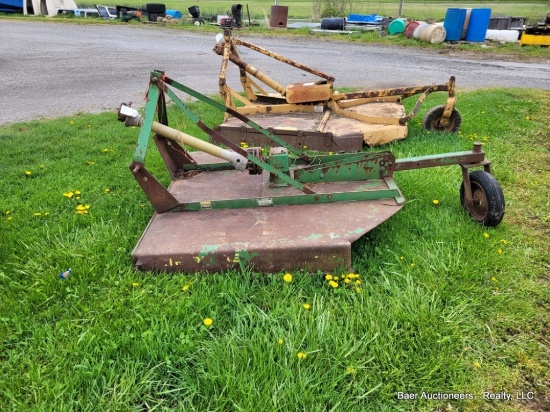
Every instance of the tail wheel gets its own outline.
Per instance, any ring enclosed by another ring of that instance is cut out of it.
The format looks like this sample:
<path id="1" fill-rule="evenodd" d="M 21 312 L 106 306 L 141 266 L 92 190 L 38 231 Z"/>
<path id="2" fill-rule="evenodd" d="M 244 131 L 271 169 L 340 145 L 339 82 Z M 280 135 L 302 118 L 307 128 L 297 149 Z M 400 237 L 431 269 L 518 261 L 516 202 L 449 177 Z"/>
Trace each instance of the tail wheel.
<path id="1" fill-rule="evenodd" d="M 451 132 L 456 133 L 460 128 L 462 121 L 462 119 L 459 111 L 453 108 L 447 127 L 440 124 L 444 112 L 445 106 L 441 105 L 434 107 L 427 112 L 423 120 L 422 124 L 424 129 L 432 131 Z"/>
<path id="2" fill-rule="evenodd" d="M 482 225 L 492 227 L 496 226 L 502 221 L 505 211 L 505 202 L 503 192 L 499 184 L 492 174 L 482 171 L 474 171 L 469 176 L 472 195 L 472 200 L 471 204 L 467 204 L 465 197 L 464 181 L 460 189 L 460 200 L 462 205 L 471 216 L 475 220 Z"/>

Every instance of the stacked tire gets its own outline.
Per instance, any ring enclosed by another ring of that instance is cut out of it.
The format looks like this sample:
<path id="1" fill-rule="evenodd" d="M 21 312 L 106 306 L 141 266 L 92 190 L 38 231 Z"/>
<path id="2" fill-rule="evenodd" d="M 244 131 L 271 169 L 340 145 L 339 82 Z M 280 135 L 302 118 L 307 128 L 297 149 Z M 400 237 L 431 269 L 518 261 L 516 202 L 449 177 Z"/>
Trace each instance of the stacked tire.
<path id="1" fill-rule="evenodd" d="M 151 22 L 156 22 L 159 17 L 163 19 L 166 15 L 166 4 L 150 3 L 145 5 L 148 16 L 148 20 Z"/>

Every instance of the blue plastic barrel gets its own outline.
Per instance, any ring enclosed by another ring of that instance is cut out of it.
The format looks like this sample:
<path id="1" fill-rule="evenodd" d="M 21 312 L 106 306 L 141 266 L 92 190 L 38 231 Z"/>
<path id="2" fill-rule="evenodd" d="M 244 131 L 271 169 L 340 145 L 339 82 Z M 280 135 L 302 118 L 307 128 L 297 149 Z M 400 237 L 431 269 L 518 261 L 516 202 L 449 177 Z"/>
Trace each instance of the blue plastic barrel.
<path id="1" fill-rule="evenodd" d="M 166 15 L 170 15 L 172 18 L 176 19 L 180 19 L 182 18 L 182 14 L 180 11 L 176 10 L 166 10 Z"/>
<path id="2" fill-rule="evenodd" d="M 487 30 L 489 26 L 491 13 L 491 8 L 475 8 L 471 10 L 470 19 L 468 27 L 465 38 L 466 41 L 475 42 L 481 42 L 485 41 Z"/>
<path id="3" fill-rule="evenodd" d="M 460 40 L 466 16 L 466 9 L 462 8 L 448 8 L 445 17 L 444 23 L 444 27 L 446 31 L 445 41 L 456 41 Z"/>

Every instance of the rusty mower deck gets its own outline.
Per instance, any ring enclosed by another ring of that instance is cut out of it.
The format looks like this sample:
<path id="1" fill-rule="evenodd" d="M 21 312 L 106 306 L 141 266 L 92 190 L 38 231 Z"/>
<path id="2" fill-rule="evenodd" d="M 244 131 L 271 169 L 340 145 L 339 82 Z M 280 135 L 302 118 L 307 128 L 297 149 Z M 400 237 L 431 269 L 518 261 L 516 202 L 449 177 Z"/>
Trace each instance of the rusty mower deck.
<path id="1" fill-rule="evenodd" d="M 351 243 L 393 215 L 403 206 L 404 199 L 393 179 L 394 172 L 429 167 L 461 165 L 464 183 L 460 193 L 463 206 L 480 223 L 491 226 L 499 224 L 504 214 L 504 199 L 500 187 L 490 172 L 490 165 L 478 143 L 469 151 L 396 160 L 390 151 L 371 153 L 308 154 L 301 147 L 295 147 L 243 115 L 165 76 L 163 72 L 153 71 L 151 75 L 144 115 L 122 104 L 119 110 L 119 119 L 129 126 L 141 126 L 131 171 L 156 211 L 133 253 L 136 268 L 142 270 L 190 272 L 205 271 L 216 272 L 246 265 L 260 272 L 276 272 L 284 270 L 331 271 L 339 269 L 351 269 Z M 263 149 L 259 147 L 244 149 L 206 125 L 184 104 L 174 91 L 180 91 L 238 119 L 278 147 Z M 218 145 L 203 141 L 168 126 L 166 103 L 168 97 Z M 145 168 L 145 158 L 151 132 L 173 180 L 167 189 Z M 187 152 L 184 146 L 190 146 L 200 152 Z M 482 166 L 483 171 L 468 171 Z"/>
<path id="2" fill-rule="evenodd" d="M 306 66 L 256 45 L 231 37 L 231 30 L 226 28 L 223 38 L 220 34 L 213 50 L 223 58 L 219 79 L 220 94 L 224 104 L 280 137 L 295 147 L 305 147 L 311 150 L 338 152 L 360 151 L 364 145 L 377 146 L 407 137 L 408 123 L 418 112 L 422 104 L 430 93 L 441 91 L 449 93 L 445 104 L 433 108 L 425 115 L 423 126 L 430 130 L 455 132 L 459 130 L 461 122 L 460 114 L 455 107 L 455 80 L 453 76 L 446 84 L 341 93 L 334 90 L 334 76 Z M 237 46 L 242 46 L 318 77 L 311 81 L 286 85 L 282 85 L 239 57 Z M 252 147 L 273 144 L 260 133 L 227 114 L 224 123 L 215 128 L 231 141 Z M 227 85 L 227 68 L 230 61 L 239 68 L 243 94 L 238 93 Z M 412 112 L 407 115 L 401 100 L 421 94 Z"/>

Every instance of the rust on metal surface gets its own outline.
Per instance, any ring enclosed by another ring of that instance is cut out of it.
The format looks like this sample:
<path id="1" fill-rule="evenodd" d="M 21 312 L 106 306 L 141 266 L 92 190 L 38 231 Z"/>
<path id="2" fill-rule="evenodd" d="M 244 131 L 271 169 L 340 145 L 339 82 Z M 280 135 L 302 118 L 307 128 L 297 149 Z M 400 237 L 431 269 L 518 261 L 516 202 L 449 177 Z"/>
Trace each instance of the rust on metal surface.
<path id="1" fill-rule="evenodd" d="M 330 75 L 318 70 L 294 61 L 288 58 L 251 43 L 237 39 L 233 39 L 233 43 L 237 45 L 242 45 L 256 51 L 260 53 L 297 68 L 332 82 L 335 80 L 334 76 Z"/>
<path id="2" fill-rule="evenodd" d="M 224 34 L 224 41 L 216 44 L 213 51 L 223 57 L 220 78 L 220 94 L 226 105 L 241 114 L 250 115 L 265 114 L 279 119 L 279 129 L 292 128 L 292 114 L 296 112 L 318 112 L 325 113 L 329 110 L 347 121 L 338 121 L 338 128 L 332 127 L 331 132 L 337 140 L 339 135 L 362 135 L 365 143 L 369 146 L 383 145 L 392 141 L 406 138 L 408 133 L 408 122 L 417 114 L 428 95 L 434 92 L 449 92 L 442 118 L 443 123 L 448 122 L 456 103 L 455 92 L 455 78 L 451 77 L 447 83 L 442 84 L 340 93 L 333 89 L 334 77 L 318 70 L 311 68 L 254 44 L 232 37 L 229 29 Z M 292 84 L 284 86 L 241 59 L 238 54 L 237 46 L 243 46 L 264 55 L 319 77 L 324 80 Z M 227 64 L 231 60 L 239 69 L 241 83 L 246 96 L 242 96 L 227 85 Z M 327 126 L 334 122 L 337 118 L 328 113 L 323 121 L 318 124 L 316 129 L 297 129 L 303 132 L 328 131 Z M 406 115 L 401 101 L 405 98 L 421 94 L 412 111 Z M 231 115 L 227 113 L 219 130 L 228 131 L 234 139 L 236 133 L 228 123 Z M 323 143 L 307 145 L 314 150 L 322 150 L 329 147 L 333 149 L 341 144 L 327 145 Z M 259 83 L 264 84 L 274 92 L 266 91 Z M 346 131 L 340 132 L 334 130 L 342 129 Z"/>
<path id="3" fill-rule="evenodd" d="M 283 139 L 291 145 L 298 148 L 329 152 L 339 152 L 360 151 L 363 146 L 363 135 L 346 127 L 341 127 L 334 123 L 328 123 L 329 128 L 322 132 L 317 131 L 319 125 L 322 121 L 324 115 L 320 113 L 297 113 L 286 117 L 282 124 L 280 118 L 274 116 L 262 115 L 253 116 L 249 118 Z M 273 142 L 263 135 L 234 118 L 231 118 L 216 128 L 228 138 L 239 144 L 245 144 L 249 146 L 274 146 Z"/>
<path id="4" fill-rule="evenodd" d="M 285 95 L 288 103 L 294 104 L 299 103 L 303 103 L 320 102 L 329 100 L 332 94 L 332 84 L 321 81 L 317 82 L 309 82 L 292 84 L 287 86 Z"/>
<path id="5" fill-rule="evenodd" d="M 301 269 L 309 271 L 326 270 L 351 270 L 351 244 L 361 236 L 399 211 L 403 204 L 392 198 L 383 200 L 304 205 L 296 205 L 289 207 L 262 207 L 247 209 L 246 213 L 236 209 L 204 210 L 199 213 L 156 213 L 132 253 L 137 269 L 173 272 L 194 272 L 201 271 L 214 272 L 237 268 L 242 264 L 264 273 Z M 171 195 L 181 203 L 199 201 L 205 203 L 219 199 L 280 196 L 297 193 L 297 189 L 290 187 L 270 188 L 268 176 L 262 175 L 251 176 L 230 170 L 200 174 L 190 179 L 179 179 L 174 181 L 169 188 Z M 345 191 L 360 187 L 364 190 L 375 191 L 390 187 L 392 180 L 374 179 L 367 182 L 346 182 L 320 183 L 314 186 L 319 193 L 330 193 L 336 190 Z M 203 153 L 191 153 L 199 163 L 208 163 L 216 159 Z"/>
<path id="6" fill-rule="evenodd" d="M 180 204 L 172 194 L 163 186 L 155 178 L 143 165 L 133 162 L 129 167 L 137 182 L 138 183 L 157 213 L 161 213 L 166 212 L 180 205 Z"/>
<path id="7" fill-rule="evenodd" d="M 196 164 L 195 160 L 176 142 L 165 137 L 155 134 L 153 138 L 157 147 L 172 178 L 173 179 L 178 176 L 180 168 L 181 170 L 185 164 Z"/>

